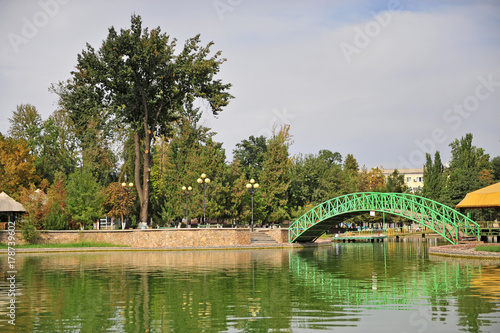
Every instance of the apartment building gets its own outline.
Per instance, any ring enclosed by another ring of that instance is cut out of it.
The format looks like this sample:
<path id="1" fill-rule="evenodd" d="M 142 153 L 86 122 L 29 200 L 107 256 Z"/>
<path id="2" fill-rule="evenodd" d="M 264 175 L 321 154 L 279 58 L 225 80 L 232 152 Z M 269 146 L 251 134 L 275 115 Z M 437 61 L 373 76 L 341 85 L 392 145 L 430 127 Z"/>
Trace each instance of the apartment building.
<path id="1" fill-rule="evenodd" d="M 420 188 L 422 190 L 424 182 L 423 178 L 423 174 L 424 168 L 413 168 L 411 169 L 397 169 L 399 173 L 404 175 L 405 184 L 409 189 L 412 193 L 416 191 Z M 386 178 L 394 172 L 394 169 L 387 169 L 381 168 L 383 174 Z"/>

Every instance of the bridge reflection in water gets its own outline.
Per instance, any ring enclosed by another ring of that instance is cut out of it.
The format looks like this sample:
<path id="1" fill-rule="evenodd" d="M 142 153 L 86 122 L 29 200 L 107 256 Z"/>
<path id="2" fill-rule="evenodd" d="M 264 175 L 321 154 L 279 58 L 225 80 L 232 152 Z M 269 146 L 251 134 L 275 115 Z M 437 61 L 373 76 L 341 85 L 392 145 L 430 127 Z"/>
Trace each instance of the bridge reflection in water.
<path id="1" fill-rule="evenodd" d="M 500 332 L 500 316 L 499 312 L 500 296 L 500 262 L 460 260 L 440 257 L 428 258 L 425 241 L 419 240 L 420 244 L 405 244 L 393 242 L 382 244 L 359 243 L 355 244 L 333 244 L 332 250 L 311 252 L 307 250 L 289 254 L 289 268 L 297 284 L 304 288 L 304 293 L 313 294 L 318 307 L 328 308 L 334 305 L 345 313 L 349 310 L 359 313 L 350 319 L 363 318 L 362 312 L 384 317 L 389 327 L 395 326 L 407 331 L 410 325 L 412 331 L 420 331 L 421 327 L 413 325 L 420 319 L 426 328 L 441 329 L 440 323 L 452 325 L 455 320 L 462 331 L 481 332 L 481 325 L 487 327 L 486 332 Z M 387 317 L 386 313 L 392 313 L 395 317 Z"/>
<path id="2" fill-rule="evenodd" d="M 299 253 L 294 253 L 289 256 L 290 264 L 290 269 L 296 277 L 300 279 L 303 286 L 312 289 L 316 292 L 326 296 L 326 298 L 334 300 L 342 300 L 343 304 L 371 306 L 375 309 L 401 309 L 401 305 L 413 305 L 420 300 L 425 300 L 431 297 L 441 297 L 445 298 L 452 294 L 470 287 L 472 281 L 476 280 L 481 274 L 481 266 L 468 267 L 467 263 L 463 266 L 445 262 L 443 266 L 433 266 L 424 272 L 416 271 L 409 276 L 405 275 L 405 280 L 399 281 L 394 278 L 383 277 L 379 279 L 380 273 L 374 270 L 371 275 L 371 279 L 354 279 L 323 270 L 308 258 L 304 257 Z M 336 243 L 333 247 L 339 247 Z"/>

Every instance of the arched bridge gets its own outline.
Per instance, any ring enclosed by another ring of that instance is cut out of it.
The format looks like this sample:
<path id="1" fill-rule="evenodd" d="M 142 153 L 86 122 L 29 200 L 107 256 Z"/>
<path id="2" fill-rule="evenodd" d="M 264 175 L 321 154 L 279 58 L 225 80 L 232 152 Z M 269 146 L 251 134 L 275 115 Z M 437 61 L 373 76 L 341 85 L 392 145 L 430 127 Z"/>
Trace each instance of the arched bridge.
<path id="1" fill-rule="evenodd" d="M 345 220 L 368 211 L 376 211 L 401 216 L 418 223 L 434 231 L 453 244 L 457 244 L 461 237 L 472 237 L 479 238 L 480 226 L 468 217 L 449 207 L 438 202 L 418 196 L 408 194 L 394 193 L 362 192 L 340 196 L 321 203 L 296 220 L 289 228 L 289 242 L 312 242 L 333 226 Z"/>

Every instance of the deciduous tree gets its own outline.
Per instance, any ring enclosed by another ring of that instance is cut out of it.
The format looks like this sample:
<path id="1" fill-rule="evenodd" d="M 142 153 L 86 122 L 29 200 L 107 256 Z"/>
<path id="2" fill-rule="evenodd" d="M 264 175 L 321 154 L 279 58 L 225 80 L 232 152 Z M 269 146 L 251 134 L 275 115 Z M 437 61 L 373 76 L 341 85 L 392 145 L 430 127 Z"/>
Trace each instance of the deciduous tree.
<path id="1" fill-rule="evenodd" d="M 152 160 L 151 148 L 154 130 L 160 135 L 170 133 L 172 121 L 177 118 L 185 103 L 193 102 L 196 98 L 203 99 L 214 114 L 218 114 L 228 103 L 232 96 L 226 91 L 231 87 L 215 77 L 225 59 L 220 58 L 220 52 L 210 55 L 213 42 L 201 47 L 199 35 L 187 40 L 180 54 L 175 54 L 176 40 L 161 32 L 161 28 L 152 29 L 142 28 L 141 16 L 133 15 L 131 19 L 131 28 L 117 32 L 114 27 L 110 28 L 106 39 L 97 51 L 90 45 L 78 56 L 77 69 L 73 74 L 73 78 L 67 84 L 67 90 L 72 96 L 81 94 L 102 109 L 110 110 L 103 116 L 109 116 L 106 121 L 114 120 L 127 126 L 134 138 L 135 152 L 135 181 L 140 203 L 140 222 L 148 222 L 148 214 L 151 164 Z M 80 91 L 83 86 L 85 91 Z"/>
<path id="2" fill-rule="evenodd" d="M 265 154 L 267 150 L 267 145 L 266 138 L 263 136 L 256 137 L 251 135 L 248 139 L 245 139 L 240 142 L 236 144 L 236 147 L 233 151 L 234 157 L 239 160 L 242 169 L 247 179 L 255 178 L 256 179 L 260 178 L 261 171 L 262 172 Z"/>
<path id="3" fill-rule="evenodd" d="M 36 174 L 35 161 L 35 157 L 30 152 L 28 142 L 23 139 L 5 138 L 0 132 L 0 191 L 5 191 L 8 195 L 13 196 L 19 195 L 19 191 L 23 188 L 29 188 L 31 184 L 38 183 L 40 180 Z"/>
<path id="4" fill-rule="evenodd" d="M 447 180 L 447 192 L 449 196 L 449 200 L 448 204 L 453 207 L 465 197 L 467 193 L 474 191 L 487 185 L 481 178 L 481 172 L 484 170 L 491 170 L 491 166 L 489 160 L 489 155 L 485 153 L 482 148 L 478 148 L 472 145 L 473 135 L 469 133 L 464 137 L 457 139 L 450 144 L 452 156 L 449 168 L 449 176 Z"/>
<path id="5" fill-rule="evenodd" d="M 68 196 L 67 204 L 73 220 L 80 225 L 80 228 L 90 227 L 96 220 L 102 217 L 103 211 L 104 194 L 102 188 L 97 179 L 97 176 L 93 174 L 90 167 L 83 167 L 70 175 L 67 186 Z"/>
<path id="6" fill-rule="evenodd" d="M 40 137 L 43 122 L 40 114 L 37 110 L 36 107 L 30 104 L 22 104 L 17 107 L 12 116 L 9 120 L 10 124 L 9 132 L 9 136 L 15 139 L 23 139 L 27 142 L 30 149 L 30 152 L 33 156 L 40 152 Z"/>
<path id="7" fill-rule="evenodd" d="M 404 180 L 404 174 L 400 174 L 398 170 L 396 169 L 388 176 L 386 184 L 387 192 L 394 193 L 404 193 L 407 189 L 407 187 Z"/>

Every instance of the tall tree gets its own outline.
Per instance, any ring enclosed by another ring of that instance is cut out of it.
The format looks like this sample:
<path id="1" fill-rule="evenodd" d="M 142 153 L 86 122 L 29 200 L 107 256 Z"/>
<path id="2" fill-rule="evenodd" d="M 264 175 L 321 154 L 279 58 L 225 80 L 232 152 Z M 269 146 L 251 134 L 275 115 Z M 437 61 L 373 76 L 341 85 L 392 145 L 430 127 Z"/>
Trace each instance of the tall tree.
<path id="1" fill-rule="evenodd" d="M 35 161 L 35 156 L 31 155 L 27 142 L 23 139 L 5 138 L 0 132 L 0 190 L 5 192 L 9 195 L 16 195 L 23 188 L 29 188 L 31 184 L 38 183 L 40 179 L 36 174 Z"/>
<path id="2" fill-rule="evenodd" d="M 204 46 L 200 46 L 200 35 L 187 40 L 180 54 L 175 54 L 176 39 L 171 41 L 169 36 L 161 32 L 160 28 L 143 30 L 141 16 L 132 15 L 130 29 L 117 31 L 111 26 L 106 40 L 97 52 L 90 44 L 78 57 L 77 71 L 73 72 L 73 79 L 67 82 L 66 90 L 77 95 L 81 93 L 80 87 L 85 87 L 84 96 L 90 96 L 91 101 L 96 101 L 110 111 L 108 115 L 118 122 L 126 125 L 133 134 L 135 149 L 135 181 L 140 203 L 140 222 L 148 222 L 148 213 L 150 185 L 150 176 L 152 160 L 151 148 L 154 130 L 160 135 L 169 134 L 173 120 L 178 118 L 179 112 L 185 103 L 193 102 L 197 98 L 205 100 L 213 113 L 217 115 L 232 97 L 227 91 L 231 84 L 224 84 L 218 79 L 214 79 L 225 59 L 220 58 L 220 50 L 210 57 L 212 42 Z"/>
<path id="3" fill-rule="evenodd" d="M 257 137 L 251 136 L 249 138 L 241 141 L 241 142 L 236 144 L 236 147 L 233 151 L 234 157 L 239 160 L 239 162 L 247 179 L 255 178 L 256 179 L 260 178 L 260 174 L 262 171 L 265 154 L 267 150 L 267 145 L 266 138 L 262 136 Z"/>
<path id="4" fill-rule="evenodd" d="M 430 154 L 426 153 L 426 163 L 424 166 L 424 183 L 422 191 L 423 196 L 436 201 L 441 202 L 445 200 L 443 196 L 445 194 L 446 178 L 444 171 L 445 171 L 444 165 L 442 164 L 439 151 L 435 151 L 434 163 Z"/>
<path id="5" fill-rule="evenodd" d="M 59 110 L 53 113 L 47 120 L 43 122 L 43 129 L 41 139 L 41 146 L 36 161 L 37 174 L 42 178 L 47 179 L 51 185 L 55 181 L 57 172 L 62 172 L 67 176 L 73 172 L 77 162 L 77 145 L 73 130 L 72 124 L 67 112 Z"/>
<path id="6" fill-rule="evenodd" d="M 345 157 L 343 168 L 345 180 L 344 178 L 344 194 L 352 193 L 359 190 L 359 165 L 357 161 L 352 154 L 347 154 L 346 159 Z"/>
<path id="7" fill-rule="evenodd" d="M 481 172 L 484 170 L 491 170 L 491 165 L 489 161 L 489 155 L 485 153 L 482 148 L 478 148 L 472 145 L 473 135 L 469 133 L 464 137 L 457 139 L 450 144 L 452 156 L 449 168 L 449 176 L 447 182 L 447 191 L 449 196 L 449 200 L 448 204 L 453 207 L 464 198 L 467 193 L 471 192 L 487 185 L 481 178 Z"/>
<path id="8" fill-rule="evenodd" d="M 11 124 L 8 134 L 15 139 L 24 139 L 28 144 L 32 155 L 36 155 L 39 151 L 40 143 L 40 137 L 43 122 L 41 116 L 37 110 L 36 107 L 30 104 L 22 104 L 16 107 L 18 108 L 13 113 L 13 117 L 8 119 Z"/>
<path id="9" fill-rule="evenodd" d="M 263 196 L 265 205 L 267 212 L 267 220 L 272 223 L 279 223 L 288 218 L 289 214 L 287 210 L 288 196 L 288 189 L 290 185 L 290 180 L 291 160 L 289 156 L 288 148 L 291 143 L 291 136 L 289 132 L 289 125 L 284 125 L 277 132 L 275 128 L 273 136 L 268 142 L 268 146 L 263 165 L 263 170 L 261 178 L 261 189 L 258 193 Z"/>

